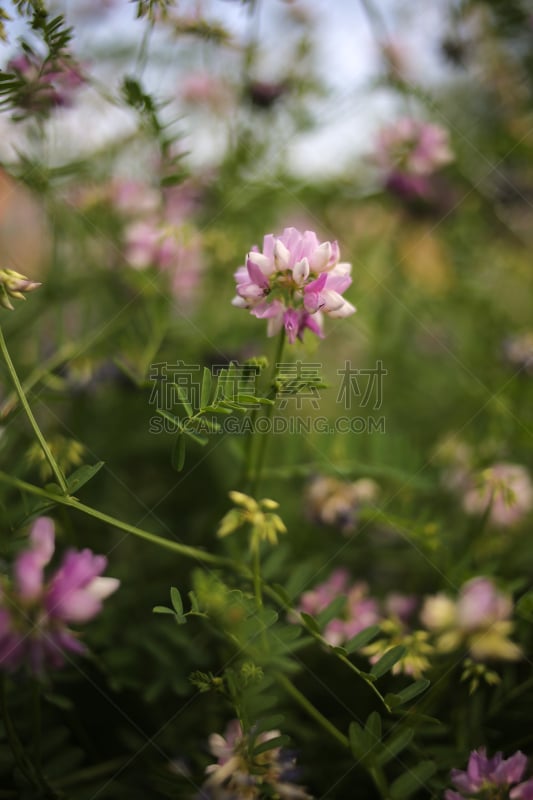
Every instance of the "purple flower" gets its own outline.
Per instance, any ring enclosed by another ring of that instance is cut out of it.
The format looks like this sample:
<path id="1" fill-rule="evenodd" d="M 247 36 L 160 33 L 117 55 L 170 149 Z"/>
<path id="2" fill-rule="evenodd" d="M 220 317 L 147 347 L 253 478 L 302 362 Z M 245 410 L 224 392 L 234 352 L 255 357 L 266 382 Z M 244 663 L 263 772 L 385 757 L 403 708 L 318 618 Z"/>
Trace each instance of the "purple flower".
<path id="1" fill-rule="evenodd" d="M 512 598 L 499 591 L 491 579 L 479 575 L 463 585 L 455 602 L 442 593 L 426 598 L 420 615 L 423 623 L 428 629 L 439 634 L 436 645 L 441 652 L 450 652 L 463 644 L 467 645 L 472 658 L 478 661 L 484 661 L 489 659 L 508 660 L 516 660 L 522 657 L 522 650 L 509 638 L 513 630 L 512 614 L 513 608 Z"/>
<path id="2" fill-rule="evenodd" d="M 430 199 L 432 194 L 431 176 L 442 167 L 453 160 L 453 154 L 450 148 L 448 132 L 440 126 L 412 118 L 402 118 L 393 124 L 384 128 L 379 132 L 374 160 L 383 172 L 385 185 L 391 192 L 409 200 Z"/>
<path id="3" fill-rule="evenodd" d="M 340 615 L 329 622 L 324 631 L 324 637 L 330 645 L 337 646 L 348 640 L 367 627 L 376 623 L 380 620 L 379 606 L 376 600 L 368 596 L 368 585 L 362 581 L 350 585 L 348 571 L 342 568 L 335 569 L 328 579 L 311 590 L 304 593 L 301 598 L 298 610 L 312 615 L 316 615 L 329 606 L 340 594 L 346 596 L 346 604 Z"/>
<path id="4" fill-rule="evenodd" d="M 511 800 L 533 800 L 533 777 L 528 780 L 514 787 L 510 792 L 510 796 Z"/>
<path id="5" fill-rule="evenodd" d="M 454 156 L 450 148 L 448 132 L 439 125 L 428 123 L 412 118 L 402 118 L 395 123 L 382 129 L 378 136 L 378 144 L 375 158 L 380 167 L 389 174 L 396 172 L 414 176 L 428 176 L 453 160 Z"/>
<path id="6" fill-rule="evenodd" d="M 15 562 L 12 583 L 5 582 L 0 591 L 0 666 L 13 671 L 25 663 L 37 675 L 47 668 L 58 668 L 64 665 L 64 652 L 85 653 L 85 647 L 67 626 L 71 623 L 88 622 L 102 610 L 102 601 L 119 587 L 118 579 L 101 577 L 108 560 L 103 556 L 94 555 L 90 550 L 68 551 L 56 572 L 46 581 L 44 572 L 54 553 L 54 522 L 46 517 L 39 517 L 30 531 L 30 547 L 19 554 Z"/>
<path id="7" fill-rule="evenodd" d="M 445 794 L 446 800 L 463 800 L 482 791 L 486 792 L 491 789 L 502 787 L 508 788 L 522 779 L 527 765 L 527 758 L 520 750 L 507 759 L 503 759 L 502 753 L 498 752 L 491 758 L 487 757 L 486 751 L 483 747 L 471 753 L 466 771 L 454 769 L 451 772 L 451 780 L 458 792 L 449 789 Z M 528 800 L 533 794 L 533 781 L 527 781 L 511 790 L 510 797 L 517 800 Z"/>
<path id="8" fill-rule="evenodd" d="M 284 327 L 290 344 L 303 337 L 303 333 L 306 328 L 322 338 L 322 313 L 336 319 L 349 316 L 357 309 L 342 296 L 351 283 L 351 264 L 339 263 L 339 248 L 336 242 L 319 242 L 315 232 L 309 231 L 301 232 L 294 228 L 286 228 L 280 237 L 269 234 L 264 237 L 262 253 L 256 248 L 247 255 L 245 265 L 238 268 L 235 274 L 237 294 L 232 302 L 236 307 L 249 309 L 255 317 L 269 319 L 267 331 L 268 336 L 273 336 Z"/>
<path id="9" fill-rule="evenodd" d="M 145 221 L 135 221 L 126 228 L 125 235 L 126 258 L 132 267 L 139 270 L 154 267 L 167 276 L 170 284 L 170 288 L 177 303 L 188 304 L 194 301 L 200 284 L 203 267 L 200 238 L 193 226 L 187 223 L 171 224 L 167 222 Z"/>
<path id="10" fill-rule="evenodd" d="M 312 800 L 303 788 L 293 783 L 294 771 L 294 760 L 283 750 L 278 747 L 274 747 L 255 757 L 251 753 L 252 749 L 249 737 L 244 734 L 238 720 L 233 720 L 227 726 L 225 736 L 213 733 L 209 738 L 209 749 L 217 759 L 217 763 L 207 766 L 206 771 L 208 777 L 201 790 L 200 798 L 207 800 L 235 800 L 239 798 L 250 800 L 259 800 L 267 794 L 282 800 Z M 253 745 L 263 744 L 279 736 L 280 732 L 276 730 L 262 732 L 254 738 Z"/>
<path id="11" fill-rule="evenodd" d="M 533 484 L 527 470 L 521 465 L 504 462 L 494 464 L 480 474 L 477 485 L 470 485 L 463 497 L 463 507 L 466 513 L 474 515 L 484 514 L 490 507 L 489 516 L 490 525 L 507 528 L 519 524 L 522 520 L 533 508 Z"/>

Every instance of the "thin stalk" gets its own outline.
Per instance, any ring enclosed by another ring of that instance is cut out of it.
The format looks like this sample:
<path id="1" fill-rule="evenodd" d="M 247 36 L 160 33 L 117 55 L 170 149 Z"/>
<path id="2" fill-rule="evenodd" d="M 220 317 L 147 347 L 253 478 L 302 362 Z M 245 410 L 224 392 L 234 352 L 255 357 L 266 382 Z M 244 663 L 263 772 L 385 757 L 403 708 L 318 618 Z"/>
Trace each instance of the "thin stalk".
<path id="1" fill-rule="evenodd" d="M 39 364 L 21 384 L 25 394 L 32 390 L 47 374 L 74 356 L 78 356 L 90 346 L 105 336 L 109 336 L 110 330 L 114 330 L 108 326 L 102 331 L 92 332 L 77 342 L 68 341 L 64 344 L 54 353 L 48 358 L 40 362 Z M 16 393 L 12 392 L 5 400 L 0 407 L 0 417 L 7 417 L 16 406 L 18 398 Z"/>
<path id="2" fill-rule="evenodd" d="M 389 788 L 384 774 L 381 768 L 377 767 L 369 767 L 368 770 L 381 796 L 384 800 L 389 797 Z"/>
<path id="3" fill-rule="evenodd" d="M 323 729 L 327 732 L 339 743 L 346 749 L 350 749 L 349 741 L 347 737 L 316 708 L 294 685 L 286 676 L 279 674 L 275 676 L 278 682 L 295 701 L 316 721 L 320 724 Z"/>
<path id="4" fill-rule="evenodd" d="M 253 497 L 256 493 L 260 483 L 269 438 L 269 434 L 265 433 L 260 436 L 258 449 L 255 466 L 251 476 L 251 488 L 250 492 Z M 278 344 L 274 358 L 269 386 L 269 391 L 270 399 L 275 398 L 275 391 L 274 384 L 277 374 L 277 365 L 281 362 L 285 341 L 285 330 L 283 327 L 278 340 Z M 274 405 L 267 405 L 265 416 L 267 420 L 271 419 L 273 413 Z"/>
<path id="5" fill-rule="evenodd" d="M 330 648 L 320 635 L 306 627 L 307 632 L 318 642 L 323 646 L 326 646 L 331 653 L 341 661 L 367 685 L 377 697 L 388 713 L 392 710 L 373 681 L 371 680 L 351 662 L 349 658 L 345 656 L 337 650 Z M 293 614 L 297 614 L 297 610 L 285 601 L 274 588 L 264 583 L 264 592 L 267 594 L 285 610 Z"/>
<path id="6" fill-rule="evenodd" d="M 257 610 L 261 611 L 263 607 L 262 584 L 260 560 L 260 543 L 255 535 L 252 544 L 252 566 L 254 590 Z"/>
<path id="7" fill-rule="evenodd" d="M 0 349 L 15 387 L 18 396 L 21 404 L 30 422 L 36 437 L 40 444 L 44 454 L 57 481 L 64 495 L 69 495 L 68 485 L 62 471 L 54 458 L 34 416 L 32 412 L 23 389 L 8 351 L 1 326 L 0 327 Z"/>
<path id="8" fill-rule="evenodd" d="M 184 556 L 217 566 L 232 569 L 249 578 L 251 574 L 247 567 L 230 559 L 212 554 L 208 552 L 164 538 L 113 517 L 84 504 L 73 497 L 66 497 L 40 488 L 0 471 L 0 481 L 20 490 L 51 501 L 58 504 L 72 508 L 107 524 Z"/>

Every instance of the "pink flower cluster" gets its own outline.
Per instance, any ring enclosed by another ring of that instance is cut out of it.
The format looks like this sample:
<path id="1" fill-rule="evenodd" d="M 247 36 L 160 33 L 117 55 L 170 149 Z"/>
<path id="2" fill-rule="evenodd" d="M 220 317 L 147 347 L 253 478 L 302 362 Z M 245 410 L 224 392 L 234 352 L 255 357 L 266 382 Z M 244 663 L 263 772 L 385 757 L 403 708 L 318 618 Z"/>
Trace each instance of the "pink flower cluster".
<path id="1" fill-rule="evenodd" d="M 45 113 L 54 108 L 71 106 L 77 89 L 85 82 L 79 66 L 68 56 L 52 61 L 42 62 L 34 53 L 26 52 L 11 59 L 6 68 L 24 80 L 25 86 L 19 97 L 19 104 L 22 108 L 35 112 Z"/>
<path id="2" fill-rule="evenodd" d="M 0 589 L 0 667 L 12 671 L 26 664 L 34 674 L 40 674 L 47 668 L 60 668 L 65 662 L 64 652 L 83 653 L 87 650 L 68 625 L 88 622 L 101 611 L 103 600 L 119 588 L 119 580 L 100 576 L 108 564 L 105 556 L 93 554 L 89 549 L 78 551 L 71 550 L 66 553 L 58 569 L 45 581 L 44 569 L 52 558 L 55 547 L 54 522 L 48 517 L 39 517 L 31 528 L 29 548 L 21 552 L 15 562 L 12 583 L 4 579 Z"/>
<path id="3" fill-rule="evenodd" d="M 520 750 L 504 760 L 502 753 L 498 751 L 491 759 L 487 756 L 485 748 L 471 752 L 466 771 L 454 769 L 451 772 L 451 780 L 457 790 L 446 790 L 445 795 L 445 800 L 467 800 L 467 798 L 478 797 L 482 793 L 483 798 L 499 798 L 508 797 L 512 800 L 533 800 L 533 779 L 522 782 L 527 765 L 527 758 Z"/>
<path id="4" fill-rule="evenodd" d="M 339 250 L 337 242 L 320 243 L 315 233 L 311 231 L 301 232 L 294 228 L 286 228 L 280 237 L 269 234 L 264 237 L 262 253 L 256 246 L 246 257 L 246 264 L 238 268 L 235 274 L 237 294 L 233 301 L 233 306 L 249 309 L 251 314 L 259 318 L 268 320 L 267 336 L 273 336 L 284 327 L 289 343 L 293 344 L 298 337 L 301 341 L 306 327 L 322 339 L 323 335 L 323 313 L 335 319 L 346 317 L 356 312 L 355 307 L 344 298 L 343 294 L 351 283 L 351 264 L 339 262 Z"/>
<path id="5" fill-rule="evenodd" d="M 427 197 L 432 193 L 428 178 L 442 167 L 452 161 L 454 157 L 450 147 L 448 131 L 438 125 L 424 122 L 414 118 L 402 118 L 393 124 L 382 129 L 378 135 L 375 161 L 384 173 L 387 188 L 400 195 L 408 197 Z"/>
<path id="6" fill-rule="evenodd" d="M 426 597 L 421 613 L 421 620 L 428 629 L 438 635 L 436 646 L 441 652 L 449 652 L 467 644 L 471 657 L 480 662 L 489 659 L 506 660 L 516 660 L 522 657 L 522 650 L 509 638 L 513 628 L 512 616 L 513 604 L 511 596 L 499 591 L 491 579 L 483 576 L 478 576 L 463 584 L 455 601 L 442 593 Z"/>
<path id="7" fill-rule="evenodd" d="M 485 470 L 476 478 L 472 477 L 470 486 L 463 496 L 463 507 L 467 514 L 482 515 L 489 509 L 489 521 L 493 526 L 512 527 L 518 524 L 533 508 L 533 484 L 527 470 L 521 465 L 504 462 L 498 462 Z"/>
<path id="8" fill-rule="evenodd" d="M 313 800 L 303 788 L 292 782 L 295 774 L 294 759 L 282 749 L 275 747 L 253 758 L 250 753 L 251 749 L 249 738 L 244 734 L 239 721 L 235 719 L 229 722 L 224 735 L 212 734 L 209 738 L 209 747 L 211 752 L 217 759 L 217 763 L 207 766 L 206 771 L 209 777 L 202 787 L 198 800 L 259 800 L 264 797 L 275 797 L 281 800 Z M 255 737 L 255 745 L 263 744 L 279 736 L 281 731 L 273 730 L 262 733 Z"/>
<path id="9" fill-rule="evenodd" d="M 152 189 L 130 181 L 123 184 L 115 183 L 116 203 L 117 209 L 136 215 L 125 228 L 125 256 L 130 265 L 137 270 L 156 269 L 167 276 L 173 296 L 179 305 L 185 306 L 195 301 L 203 270 L 202 248 L 200 234 L 190 220 L 191 208 L 194 201 L 189 198 L 190 188 L 185 185 L 167 191 L 160 201 Z"/>
<path id="10" fill-rule="evenodd" d="M 297 610 L 318 617 L 338 596 L 344 596 L 345 604 L 338 616 L 327 623 L 323 634 L 326 641 L 333 646 L 341 646 L 362 630 L 372 625 L 380 624 L 385 639 L 379 641 L 378 657 L 395 643 L 407 644 L 415 637 L 414 646 L 422 642 L 426 652 L 446 653 L 466 647 L 472 659 L 481 662 L 493 659 L 507 661 L 519 660 L 523 655 L 521 648 L 510 638 L 514 628 L 512 619 L 513 603 L 511 596 L 501 592 L 490 578 L 479 576 L 467 581 L 461 588 L 455 600 L 443 593 L 418 598 L 412 595 L 389 593 L 381 602 L 369 595 L 367 583 L 359 581 L 352 583 L 347 570 L 338 567 L 327 580 L 301 595 Z M 372 644 L 365 652 L 373 661 L 377 660 Z M 406 661 L 400 666 L 406 673 L 411 669 Z M 426 669 L 430 666 L 425 658 Z"/>
<path id="11" fill-rule="evenodd" d="M 306 592 L 302 596 L 297 610 L 312 615 L 317 615 L 326 608 L 340 595 L 346 595 L 346 605 L 342 615 L 330 621 L 325 628 L 324 637 L 329 644 L 337 646 L 347 641 L 364 629 L 379 622 L 381 618 L 378 602 L 374 598 L 368 597 L 368 585 L 363 582 L 357 582 L 350 585 L 350 577 L 347 570 L 340 568 L 333 571 L 331 575 L 325 582 Z"/>

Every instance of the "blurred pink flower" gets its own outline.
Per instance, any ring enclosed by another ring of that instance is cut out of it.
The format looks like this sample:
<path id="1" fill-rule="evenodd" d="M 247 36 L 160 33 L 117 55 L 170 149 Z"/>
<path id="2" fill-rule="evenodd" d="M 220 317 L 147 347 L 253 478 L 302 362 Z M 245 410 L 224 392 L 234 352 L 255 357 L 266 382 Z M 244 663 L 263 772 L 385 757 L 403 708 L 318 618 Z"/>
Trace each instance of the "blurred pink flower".
<path id="1" fill-rule="evenodd" d="M 12 583 L 4 582 L 0 592 L 0 666 L 12 671 L 25 664 L 36 674 L 42 673 L 45 668 L 58 668 L 64 665 L 64 652 L 85 653 L 85 648 L 68 624 L 88 622 L 102 610 L 103 600 L 119 588 L 119 580 L 100 576 L 107 564 L 106 556 L 94 555 L 91 550 L 68 551 L 58 569 L 46 583 L 44 572 L 53 555 L 55 547 L 54 523 L 50 518 L 40 517 L 34 523 L 30 533 L 30 547 L 19 554 L 15 562 Z"/>
<path id="2" fill-rule="evenodd" d="M 461 588 L 455 601 L 443 593 L 426 597 L 420 616 L 422 623 L 431 631 L 438 634 L 437 649 L 443 652 L 450 652 L 466 644 L 473 659 L 483 661 L 487 659 L 516 660 L 522 658 L 522 650 L 509 638 L 513 630 L 512 614 L 513 606 L 511 597 L 499 591 L 491 579 L 483 576 L 478 576 L 466 582 Z"/>
<path id="3" fill-rule="evenodd" d="M 533 486 L 528 471 L 521 465 L 503 462 L 498 462 L 480 474 L 478 484 L 466 491 L 463 497 L 463 508 L 467 514 L 478 515 L 484 514 L 490 506 L 489 517 L 490 523 L 495 526 L 510 527 L 518 524 L 533 507 Z"/>
<path id="4" fill-rule="evenodd" d="M 349 574 L 344 568 L 335 569 L 328 579 L 311 590 L 302 595 L 297 610 L 312 615 L 317 615 L 326 608 L 340 595 L 344 595 L 346 599 L 346 605 L 340 615 L 329 622 L 324 631 L 324 637 L 329 644 L 337 646 L 348 640 L 365 628 L 378 622 L 381 617 L 377 601 L 368 596 L 368 585 L 362 581 L 350 585 Z"/>
<path id="5" fill-rule="evenodd" d="M 322 313 L 334 318 L 346 317 L 355 312 L 354 306 L 343 298 L 343 293 L 351 283 L 351 264 L 339 262 L 339 248 L 336 242 L 319 242 L 315 233 L 311 231 L 301 232 L 294 228 L 286 228 L 281 236 L 265 235 L 262 253 L 256 247 L 247 255 L 246 264 L 236 271 L 237 294 L 232 302 L 236 307 L 249 309 L 252 315 L 269 320 L 267 331 L 268 336 L 273 336 L 284 327 L 290 344 L 298 338 L 302 339 L 306 327 L 322 338 Z"/>
<path id="6" fill-rule="evenodd" d="M 454 157 L 450 147 L 448 132 L 441 126 L 412 118 L 402 118 L 392 125 L 385 127 L 379 132 L 375 157 L 376 162 L 385 172 L 389 173 L 398 171 L 413 176 L 428 176 L 452 161 Z"/>
<path id="7" fill-rule="evenodd" d="M 463 800 L 467 797 L 477 796 L 482 792 L 485 797 L 510 797 L 514 800 L 525 800 L 529 795 L 523 789 L 530 781 L 517 786 L 508 793 L 511 786 L 521 780 L 527 766 L 527 758 L 520 750 L 504 760 L 500 751 L 491 758 L 487 757 L 486 750 L 483 746 L 470 754 L 466 771 L 451 769 L 451 780 L 458 792 L 448 789 L 445 793 L 445 800 Z"/>
<path id="8" fill-rule="evenodd" d="M 304 788 L 293 783 L 295 775 L 295 760 L 281 748 L 275 747 L 253 757 L 250 739 L 253 735 L 253 727 L 249 737 L 245 735 L 238 720 L 232 720 L 227 726 L 225 735 L 213 734 L 209 736 L 209 749 L 217 759 L 217 763 L 209 765 L 206 769 L 208 777 L 201 789 L 201 798 L 207 800 L 234 800 L 238 797 L 243 800 L 259 800 L 267 795 L 284 800 L 312 800 Z M 253 738 L 254 747 L 280 736 L 280 731 L 272 730 L 261 733 Z"/>
<path id="9" fill-rule="evenodd" d="M 136 269 L 141 270 L 153 267 L 167 275 L 171 290 L 178 304 L 187 304 L 195 300 L 203 269 L 203 264 L 200 235 L 190 224 L 172 225 L 148 221 L 137 221 L 130 224 L 125 230 L 125 256 L 130 265 Z"/>
<path id="10" fill-rule="evenodd" d="M 202 107 L 219 114 L 226 112 L 233 104 L 234 98 L 233 93 L 229 85 L 219 77 L 206 72 L 195 72 L 184 76 L 181 80 L 179 94 L 183 101 L 191 106 Z"/>

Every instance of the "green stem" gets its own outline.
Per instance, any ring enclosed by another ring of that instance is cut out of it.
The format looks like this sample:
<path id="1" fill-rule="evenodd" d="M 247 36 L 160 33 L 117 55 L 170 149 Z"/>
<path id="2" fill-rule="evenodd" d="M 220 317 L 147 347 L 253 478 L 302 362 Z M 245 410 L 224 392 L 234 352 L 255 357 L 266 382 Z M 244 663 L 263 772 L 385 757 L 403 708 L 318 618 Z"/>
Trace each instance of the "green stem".
<path id="1" fill-rule="evenodd" d="M 255 468 L 252 472 L 250 481 L 251 485 L 250 493 L 254 497 L 259 487 L 266 454 L 267 446 L 270 434 L 266 433 L 260 436 Z M 275 398 L 275 381 L 277 374 L 277 365 L 281 362 L 285 341 L 285 330 L 283 327 L 278 340 L 278 344 L 272 366 L 271 377 L 269 383 L 269 391 L 270 399 Z M 275 405 L 267 405 L 265 416 L 267 420 L 271 419 Z"/>
<path id="2" fill-rule="evenodd" d="M 306 696 L 302 694 L 286 676 L 279 674 L 275 677 L 278 682 L 295 701 L 339 743 L 346 749 L 350 749 L 349 741 L 347 737 L 334 725 L 310 702 Z"/>
<path id="3" fill-rule="evenodd" d="M 337 652 L 336 655 L 344 664 L 362 679 L 378 698 L 389 714 L 391 712 L 391 708 L 373 681 L 368 679 L 363 672 L 356 667 L 347 657 Z"/>
<path id="4" fill-rule="evenodd" d="M 369 767 L 368 770 L 381 796 L 385 800 L 389 797 L 389 789 L 387 781 L 383 772 L 381 768 L 377 767 Z"/>
<path id="5" fill-rule="evenodd" d="M 259 611 L 263 608 L 262 583 L 260 561 L 260 543 L 257 537 L 252 535 L 253 536 L 252 543 L 252 566 L 254 590 L 257 611 Z"/>
<path id="6" fill-rule="evenodd" d="M 67 361 L 74 356 L 78 357 L 90 346 L 95 344 L 101 338 L 109 336 L 115 326 L 108 326 L 102 331 L 92 332 L 77 342 L 68 341 L 47 359 L 39 363 L 39 364 L 22 383 L 22 388 L 25 394 L 32 390 L 47 374 Z M 18 397 L 16 392 L 12 392 L 5 400 L 0 407 L 0 418 L 8 416 L 16 406 Z"/>
<path id="7" fill-rule="evenodd" d="M 389 714 L 392 710 L 373 681 L 368 678 L 365 673 L 358 669 L 350 660 L 347 656 L 345 656 L 335 648 L 333 648 L 325 641 L 321 635 L 310 629 L 306 626 L 304 626 L 306 630 L 313 638 L 334 655 L 362 680 L 363 680 L 376 696 Z M 297 616 L 298 614 L 297 610 L 285 601 L 275 589 L 265 584 L 264 591 L 287 612 Z"/>
<path id="8" fill-rule="evenodd" d="M 247 577 L 251 576 L 249 569 L 243 565 L 227 558 L 215 555 L 197 548 L 169 540 L 120 520 L 82 503 L 73 497 L 66 497 L 38 487 L 0 471 L 0 481 L 20 490 L 76 510 L 126 532 L 184 556 L 217 566 L 232 569 Z"/>
<path id="9" fill-rule="evenodd" d="M 38 440 L 45 456 L 56 479 L 64 495 L 68 495 L 69 492 L 65 477 L 53 456 L 32 412 L 14 366 L 8 351 L 1 326 L 0 327 L 0 349 L 14 384 L 16 392 Z"/>

